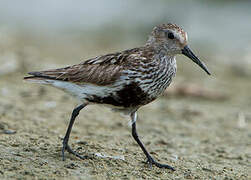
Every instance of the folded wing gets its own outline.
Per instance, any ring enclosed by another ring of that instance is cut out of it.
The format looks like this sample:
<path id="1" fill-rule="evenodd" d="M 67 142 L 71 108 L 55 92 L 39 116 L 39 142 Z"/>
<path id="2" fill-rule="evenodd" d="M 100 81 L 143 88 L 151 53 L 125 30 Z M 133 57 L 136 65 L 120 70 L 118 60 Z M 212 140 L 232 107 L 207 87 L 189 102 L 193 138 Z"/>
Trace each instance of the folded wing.
<path id="1" fill-rule="evenodd" d="M 123 53 L 110 54 L 103 56 L 99 56 L 95 58 L 91 59 L 79 64 L 63 68 L 47 70 L 43 71 L 31 72 L 27 73 L 32 76 L 25 77 L 24 79 L 29 80 L 40 80 L 44 79 L 53 80 L 57 80 L 71 82 L 76 84 L 80 84 L 89 83 L 97 85 L 107 85 L 111 84 L 117 80 L 121 75 L 121 73 L 124 67 L 122 64 L 125 62 L 128 57 L 128 53 L 121 52 Z"/>
<path id="2" fill-rule="evenodd" d="M 141 47 L 132 49 L 116 53 L 96 57 L 79 64 L 62 68 L 43 71 L 29 72 L 30 76 L 23 78 L 29 80 L 56 80 L 70 82 L 77 84 L 83 84 L 88 83 L 101 86 L 104 85 L 108 85 L 113 83 L 121 77 L 122 73 L 126 70 L 137 66 L 137 64 L 150 59 L 152 56 L 152 51 L 143 51 Z M 150 56 L 149 53 L 150 52 Z"/>

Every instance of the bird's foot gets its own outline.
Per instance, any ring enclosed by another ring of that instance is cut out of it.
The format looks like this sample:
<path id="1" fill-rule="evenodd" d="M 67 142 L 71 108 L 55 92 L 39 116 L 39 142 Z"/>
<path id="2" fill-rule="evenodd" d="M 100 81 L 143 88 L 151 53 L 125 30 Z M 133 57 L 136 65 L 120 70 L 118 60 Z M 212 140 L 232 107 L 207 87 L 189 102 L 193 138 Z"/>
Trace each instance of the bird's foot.
<path id="1" fill-rule="evenodd" d="M 148 158 L 148 159 L 146 163 L 148 163 L 150 168 L 152 168 L 152 165 L 154 165 L 159 168 L 164 168 L 169 169 L 173 171 L 174 171 L 176 170 L 172 167 L 166 164 L 163 164 L 159 163 L 156 161 L 150 156 L 146 158 Z"/>
<path id="2" fill-rule="evenodd" d="M 69 153 L 70 153 L 76 156 L 81 159 L 84 159 L 82 160 L 89 158 L 86 156 L 82 156 L 76 152 L 72 150 L 68 144 L 69 143 L 63 143 L 63 146 L 61 152 L 62 150 L 62 159 L 64 162 L 65 158 L 64 153 L 66 149 Z"/>

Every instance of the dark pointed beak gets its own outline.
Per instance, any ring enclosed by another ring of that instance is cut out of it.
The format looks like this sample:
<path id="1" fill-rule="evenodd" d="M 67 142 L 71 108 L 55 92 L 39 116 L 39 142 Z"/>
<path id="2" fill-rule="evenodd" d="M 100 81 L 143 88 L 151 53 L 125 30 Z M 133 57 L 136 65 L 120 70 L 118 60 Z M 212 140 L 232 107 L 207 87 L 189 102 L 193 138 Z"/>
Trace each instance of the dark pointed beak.
<path id="1" fill-rule="evenodd" d="M 211 75 L 211 74 L 204 63 L 200 61 L 198 57 L 192 52 L 190 48 L 186 45 L 182 50 L 182 54 L 183 54 L 189 58 L 198 65 L 209 75 Z"/>

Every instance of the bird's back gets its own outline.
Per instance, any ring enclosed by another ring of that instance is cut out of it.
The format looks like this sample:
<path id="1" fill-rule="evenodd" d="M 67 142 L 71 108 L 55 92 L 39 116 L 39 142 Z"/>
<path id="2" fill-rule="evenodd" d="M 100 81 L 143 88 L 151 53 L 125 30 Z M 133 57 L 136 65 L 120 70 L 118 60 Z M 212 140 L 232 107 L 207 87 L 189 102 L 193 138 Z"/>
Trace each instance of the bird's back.
<path id="1" fill-rule="evenodd" d="M 144 47 L 140 48 L 136 48 L 116 53 L 96 57 L 83 62 L 79 64 L 63 68 L 29 73 L 31 75 L 24 79 L 40 83 L 48 84 L 64 90 L 82 101 L 90 103 L 109 104 L 121 108 L 137 108 L 150 102 L 157 98 L 165 89 L 170 83 L 176 71 L 176 62 L 174 57 L 169 57 L 160 54 L 156 54 L 151 47 Z"/>

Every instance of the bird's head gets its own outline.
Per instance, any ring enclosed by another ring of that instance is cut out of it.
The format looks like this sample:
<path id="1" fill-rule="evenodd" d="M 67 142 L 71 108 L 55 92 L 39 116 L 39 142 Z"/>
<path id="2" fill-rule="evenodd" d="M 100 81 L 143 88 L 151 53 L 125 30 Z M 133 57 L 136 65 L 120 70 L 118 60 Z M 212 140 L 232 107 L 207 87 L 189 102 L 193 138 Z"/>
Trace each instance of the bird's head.
<path id="1" fill-rule="evenodd" d="M 157 51 L 164 51 L 166 55 L 174 56 L 178 54 L 182 54 L 186 56 L 201 67 L 206 73 L 210 75 L 210 73 L 207 68 L 191 50 L 188 46 L 187 44 L 188 36 L 187 38 L 187 33 L 181 28 L 175 24 L 168 23 L 170 24 L 162 24 L 158 26 L 154 27 L 154 28 L 147 42 L 147 45 L 153 46 Z"/>

